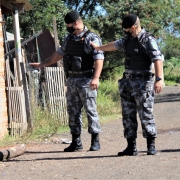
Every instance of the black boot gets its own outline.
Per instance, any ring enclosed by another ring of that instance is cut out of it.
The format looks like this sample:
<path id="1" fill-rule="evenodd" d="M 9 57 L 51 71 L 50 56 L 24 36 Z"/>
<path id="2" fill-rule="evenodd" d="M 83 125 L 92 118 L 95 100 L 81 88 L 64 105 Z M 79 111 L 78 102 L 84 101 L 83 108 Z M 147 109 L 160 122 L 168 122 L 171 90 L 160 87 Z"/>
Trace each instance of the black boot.
<path id="1" fill-rule="evenodd" d="M 64 151 L 65 152 L 70 152 L 79 151 L 83 149 L 82 143 L 80 138 L 80 134 L 76 135 L 77 134 L 72 134 L 72 142 L 69 147 L 65 148 Z"/>
<path id="2" fill-rule="evenodd" d="M 98 151 L 100 148 L 99 135 L 100 134 L 92 134 L 91 140 L 91 144 L 90 151 Z"/>
<path id="3" fill-rule="evenodd" d="M 149 137 L 151 138 L 147 138 L 147 155 L 155 155 L 156 154 L 155 143 L 155 138 L 153 137 Z"/>
<path id="4" fill-rule="evenodd" d="M 118 153 L 118 156 L 136 156 L 138 153 L 136 146 L 136 140 L 134 139 L 128 138 L 127 141 L 128 144 L 126 149 L 123 151 Z"/>

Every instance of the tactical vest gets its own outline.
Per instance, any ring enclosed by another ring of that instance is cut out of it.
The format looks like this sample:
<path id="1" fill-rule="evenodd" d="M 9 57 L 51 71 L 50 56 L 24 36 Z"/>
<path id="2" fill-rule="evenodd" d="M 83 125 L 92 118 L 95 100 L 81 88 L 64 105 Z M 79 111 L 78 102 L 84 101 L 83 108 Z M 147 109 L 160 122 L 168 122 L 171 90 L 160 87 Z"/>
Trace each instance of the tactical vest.
<path id="1" fill-rule="evenodd" d="M 126 42 L 125 43 L 125 53 L 126 57 L 125 62 L 125 69 L 132 70 L 149 70 L 151 69 L 151 65 L 152 63 L 150 58 L 146 52 L 147 50 L 147 46 L 145 44 L 147 39 L 151 34 L 146 32 L 139 40 L 137 37 L 133 39 L 127 38 Z"/>
<path id="2" fill-rule="evenodd" d="M 75 41 L 71 35 L 66 45 L 65 51 L 66 55 L 63 58 L 64 69 L 69 71 L 73 71 L 77 72 L 82 71 L 92 70 L 94 65 L 94 61 L 93 56 L 92 54 L 88 54 L 85 50 L 85 42 L 84 42 L 86 37 L 89 33 L 91 31 L 87 31 L 82 37 L 79 41 Z"/>

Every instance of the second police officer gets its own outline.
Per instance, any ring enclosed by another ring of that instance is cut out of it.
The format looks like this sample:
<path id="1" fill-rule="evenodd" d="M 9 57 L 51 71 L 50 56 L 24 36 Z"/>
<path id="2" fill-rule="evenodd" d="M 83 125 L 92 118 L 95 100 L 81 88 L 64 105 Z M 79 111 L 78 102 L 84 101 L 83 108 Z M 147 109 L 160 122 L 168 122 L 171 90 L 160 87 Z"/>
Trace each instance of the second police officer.
<path id="1" fill-rule="evenodd" d="M 158 46 L 157 41 L 154 36 L 150 33 L 146 32 L 145 28 L 141 28 L 140 21 L 137 15 L 133 14 L 129 14 L 123 18 L 122 27 L 126 35 L 122 39 L 106 44 L 107 45 L 98 46 L 92 42 L 93 47 L 97 50 L 108 51 L 114 51 L 123 48 L 125 53 L 125 71 L 123 74 L 123 78 L 118 81 L 121 100 L 122 112 L 122 119 L 124 130 L 124 136 L 127 140 L 127 146 L 125 150 L 117 154 L 120 156 L 128 155 L 130 156 L 134 156 L 138 154 L 138 151 L 136 147 L 136 142 L 138 125 L 137 118 L 137 111 L 140 118 L 142 129 L 143 136 L 147 141 L 147 155 L 156 155 L 155 142 L 155 138 L 157 137 L 157 133 L 155 124 L 155 120 L 153 115 L 154 93 L 160 93 L 162 89 L 162 55 Z M 155 83 L 153 76 L 151 68 L 153 62 L 154 63 L 155 71 Z"/>

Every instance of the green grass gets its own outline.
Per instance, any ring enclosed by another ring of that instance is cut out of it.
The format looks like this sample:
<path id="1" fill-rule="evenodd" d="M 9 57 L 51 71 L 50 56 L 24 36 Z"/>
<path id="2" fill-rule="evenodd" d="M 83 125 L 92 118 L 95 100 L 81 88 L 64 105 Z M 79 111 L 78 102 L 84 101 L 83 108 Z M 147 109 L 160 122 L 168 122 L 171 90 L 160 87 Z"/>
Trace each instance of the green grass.
<path id="1" fill-rule="evenodd" d="M 10 146 L 14 145 L 18 143 L 23 143 L 25 142 L 21 139 L 23 138 L 14 138 L 10 136 L 6 136 L 5 138 L 0 140 L 0 147 L 3 147 Z"/>
<path id="2" fill-rule="evenodd" d="M 116 113 L 120 113 L 120 98 L 118 88 L 118 84 L 116 80 L 104 80 L 100 85 L 98 90 L 97 107 L 99 115 L 110 115 Z"/>
<path id="3" fill-rule="evenodd" d="M 164 77 L 164 81 L 166 85 L 171 86 L 177 85 L 180 84 L 180 75 L 175 76 L 171 75 L 165 75 Z"/>
<path id="4" fill-rule="evenodd" d="M 54 116 L 53 118 L 52 114 L 47 110 L 41 110 L 41 109 L 37 107 L 35 113 L 33 120 L 33 128 L 31 132 L 29 134 L 30 139 L 37 139 L 35 138 L 50 136 L 56 133 L 65 132 L 69 130 L 68 126 L 64 124 L 64 123 L 61 119 Z"/>
<path id="5" fill-rule="evenodd" d="M 171 68 L 166 68 L 164 71 L 164 81 L 167 86 L 169 86 L 180 85 L 180 67 L 178 67 L 174 68 L 171 72 L 170 69 Z"/>

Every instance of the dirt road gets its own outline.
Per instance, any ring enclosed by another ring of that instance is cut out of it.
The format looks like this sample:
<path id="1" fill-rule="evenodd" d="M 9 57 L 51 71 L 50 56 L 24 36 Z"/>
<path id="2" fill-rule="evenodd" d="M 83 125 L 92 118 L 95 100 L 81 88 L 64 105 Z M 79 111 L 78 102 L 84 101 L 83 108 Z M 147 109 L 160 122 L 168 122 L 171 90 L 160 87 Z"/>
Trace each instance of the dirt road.
<path id="1" fill-rule="evenodd" d="M 83 152 L 68 153 L 64 153 L 63 149 L 69 145 L 61 143 L 61 139 L 65 138 L 70 139 L 70 133 L 64 133 L 53 138 L 51 142 L 47 141 L 40 144 L 34 144 L 28 145 L 27 152 L 23 155 L 6 162 L 0 163 L 0 180 L 26 180 L 30 179 L 35 180 L 104 180 L 108 179 L 113 180 L 119 179 L 124 180 L 140 180 L 144 179 L 149 180 L 168 180 L 166 179 L 176 180 L 180 179 L 180 86 L 175 86 L 171 87 L 164 87 L 162 93 L 156 96 L 154 111 L 158 132 L 158 136 L 156 143 L 157 155 L 153 156 L 146 156 L 146 142 L 141 133 L 141 127 L 139 122 L 137 145 L 139 153 L 136 157 L 118 157 L 117 153 L 126 147 L 126 142 L 123 136 L 123 131 L 121 119 L 112 121 L 102 126 L 101 141 L 101 151 L 93 152 L 88 151 L 90 144 L 90 136 L 85 129 L 82 135 L 82 140 L 84 148 Z"/>

